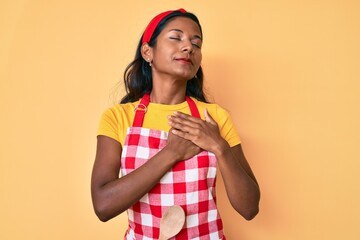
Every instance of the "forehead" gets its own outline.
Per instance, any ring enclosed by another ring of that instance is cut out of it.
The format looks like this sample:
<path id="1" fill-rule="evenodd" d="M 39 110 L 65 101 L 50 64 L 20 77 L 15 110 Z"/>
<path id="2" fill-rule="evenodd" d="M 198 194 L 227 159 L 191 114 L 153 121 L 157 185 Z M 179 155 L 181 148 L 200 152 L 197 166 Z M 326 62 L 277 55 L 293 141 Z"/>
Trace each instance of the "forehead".
<path id="1" fill-rule="evenodd" d="M 178 29 L 184 31 L 190 31 L 193 33 L 191 34 L 196 34 L 201 36 L 201 32 L 199 27 L 198 24 L 191 19 L 186 17 L 174 17 L 173 19 L 169 20 L 169 21 L 166 25 L 163 30 L 163 32 L 167 32 L 172 30 L 173 29 Z"/>

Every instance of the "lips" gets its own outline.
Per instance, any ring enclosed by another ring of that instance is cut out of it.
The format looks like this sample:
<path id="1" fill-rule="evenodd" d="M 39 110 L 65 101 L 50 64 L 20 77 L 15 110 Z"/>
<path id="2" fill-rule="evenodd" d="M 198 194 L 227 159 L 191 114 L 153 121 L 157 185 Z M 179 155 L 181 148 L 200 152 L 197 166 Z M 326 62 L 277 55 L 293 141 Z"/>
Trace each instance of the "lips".
<path id="1" fill-rule="evenodd" d="M 176 58 L 175 60 L 180 62 L 192 64 L 192 63 L 191 59 L 187 58 Z"/>

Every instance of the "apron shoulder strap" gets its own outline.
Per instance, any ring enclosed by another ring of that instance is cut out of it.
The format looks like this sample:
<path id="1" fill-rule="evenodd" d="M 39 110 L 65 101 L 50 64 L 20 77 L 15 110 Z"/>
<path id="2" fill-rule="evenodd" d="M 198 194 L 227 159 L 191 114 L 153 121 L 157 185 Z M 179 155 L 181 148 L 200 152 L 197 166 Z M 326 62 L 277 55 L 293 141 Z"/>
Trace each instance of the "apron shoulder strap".
<path id="1" fill-rule="evenodd" d="M 186 100 L 189 106 L 191 113 L 191 115 L 197 118 L 201 118 L 197 107 L 195 102 L 194 101 L 194 100 L 187 96 L 186 95 Z"/>
<path id="2" fill-rule="evenodd" d="M 149 104 L 150 100 L 150 96 L 147 92 L 142 98 L 139 104 L 134 108 L 135 114 L 134 120 L 133 123 L 133 127 L 142 127 L 145 113 L 146 113 L 148 104 Z"/>

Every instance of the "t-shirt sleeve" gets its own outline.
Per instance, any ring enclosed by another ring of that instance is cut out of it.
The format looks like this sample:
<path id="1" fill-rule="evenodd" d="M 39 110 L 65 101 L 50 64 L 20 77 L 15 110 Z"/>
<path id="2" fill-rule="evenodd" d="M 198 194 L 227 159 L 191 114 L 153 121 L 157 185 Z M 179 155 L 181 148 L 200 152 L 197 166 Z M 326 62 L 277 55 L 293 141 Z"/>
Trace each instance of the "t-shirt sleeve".
<path id="1" fill-rule="evenodd" d="M 229 113 L 224 109 L 219 106 L 217 106 L 216 113 L 217 111 L 218 121 L 217 121 L 220 131 L 220 132 L 223 138 L 229 143 L 230 147 L 232 147 L 241 143 L 241 140 L 239 135 L 234 125 Z"/>
<path id="2" fill-rule="evenodd" d="M 99 127 L 97 133 L 97 135 L 103 135 L 112 138 L 117 141 L 120 142 L 119 137 L 119 127 L 118 129 L 119 124 L 118 120 L 116 116 L 115 111 L 113 108 L 109 108 L 104 112 L 103 113 L 100 119 Z"/>

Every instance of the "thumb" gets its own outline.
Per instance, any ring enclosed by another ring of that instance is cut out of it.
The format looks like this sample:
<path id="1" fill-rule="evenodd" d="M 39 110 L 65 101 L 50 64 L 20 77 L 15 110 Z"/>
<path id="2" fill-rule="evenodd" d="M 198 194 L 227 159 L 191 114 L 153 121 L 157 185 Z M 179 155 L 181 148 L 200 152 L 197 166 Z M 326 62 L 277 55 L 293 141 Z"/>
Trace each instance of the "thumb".
<path id="1" fill-rule="evenodd" d="M 216 125 L 216 123 L 209 113 L 206 107 L 204 111 L 205 121 L 214 125 Z"/>

